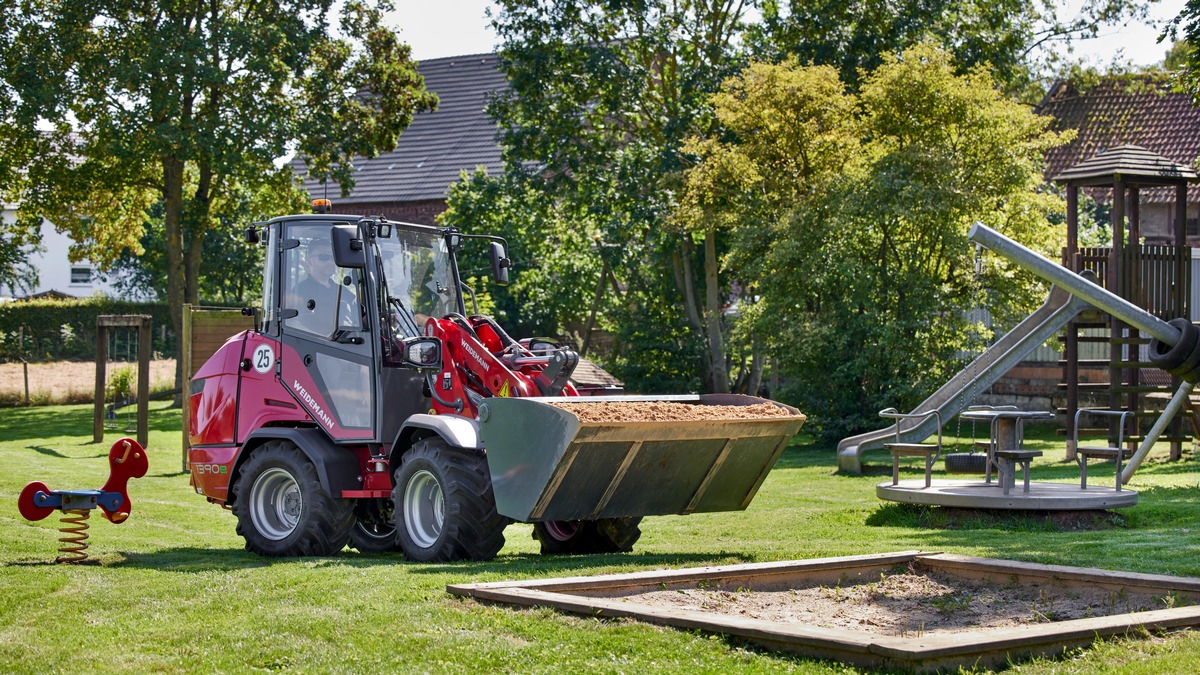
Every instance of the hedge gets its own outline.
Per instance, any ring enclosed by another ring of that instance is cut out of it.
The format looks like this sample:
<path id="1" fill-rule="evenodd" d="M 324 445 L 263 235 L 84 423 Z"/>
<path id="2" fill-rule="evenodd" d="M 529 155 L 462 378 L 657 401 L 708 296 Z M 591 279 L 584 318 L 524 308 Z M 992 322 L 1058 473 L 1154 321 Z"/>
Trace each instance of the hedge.
<path id="1" fill-rule="evenodd" d="M 0 304 L 0 362 L 20 361 L 39 362 L 76 359 L 94 360 L 96 351 L 96 318 L 101 315 L 152 315 L 152 350 L 156 357 L 172 358 L 175 354 L 176 342 L 167 303 L 121 301 L 97 296 L 92 298 L 57 300 L 45 299 L 16 301 Z M 109 328 L 109 358 L 116 360 L 137 360 L 136 329 Z"/>

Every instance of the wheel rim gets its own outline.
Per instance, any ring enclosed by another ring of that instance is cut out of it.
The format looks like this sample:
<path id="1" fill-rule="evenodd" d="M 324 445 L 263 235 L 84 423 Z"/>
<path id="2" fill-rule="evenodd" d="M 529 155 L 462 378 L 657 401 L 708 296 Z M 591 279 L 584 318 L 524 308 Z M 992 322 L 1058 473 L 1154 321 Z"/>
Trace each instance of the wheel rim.
<path id="1" fill-rule="evenodd" d="M 299 522 L 303 507 L 303 498 L 298 484 L 292 474 L 281 468 L 273 468 L 263 472 L 255 481 L 250 492 L 250 515 L 255 528 L 266 538 L 276 541 L 284 539 L 295 530 Z"/>
<path id="2" fill-rule="evenodd" d="M 543 523 L 545 531 L 552 537 L 558 541 L 567 541 L 579 531 L 579 521 L 548 521 Z"/>
<path id="3" fill-rule="evenodd" d="M 422 548 L 430 548 L 435 544 L 442 531 L 444 520 L 444 494 L 440 483 L 434 475 L 426 470 L 419 470 L 412 475 L 406 485 L 404 500 L 404 518 L 407 532 L 414 542 Z"/>

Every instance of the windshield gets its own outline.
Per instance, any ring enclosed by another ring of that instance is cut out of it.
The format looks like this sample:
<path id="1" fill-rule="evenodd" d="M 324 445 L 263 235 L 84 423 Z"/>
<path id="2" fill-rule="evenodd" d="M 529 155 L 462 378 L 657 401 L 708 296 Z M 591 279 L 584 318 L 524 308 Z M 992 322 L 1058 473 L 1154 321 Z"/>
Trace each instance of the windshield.
<path id="1" fill-rule="evenodd" d="M 396 328 L 404 337 L 422 336 L 425 320 L 430 317 L 440 318 L 449 313 L 460 311 L 457 286 L 454 279 L 449 250 L 440 232 L 396 228 L 392 237 L 375 239 L 387 293 L 386 300 L 396 319 Z"/>

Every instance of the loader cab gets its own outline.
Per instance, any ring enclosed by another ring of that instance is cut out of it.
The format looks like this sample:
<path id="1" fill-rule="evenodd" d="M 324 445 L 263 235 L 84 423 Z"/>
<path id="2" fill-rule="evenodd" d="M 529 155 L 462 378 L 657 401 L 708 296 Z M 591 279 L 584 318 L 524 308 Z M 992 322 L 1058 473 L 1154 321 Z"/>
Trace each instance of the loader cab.
<path id="1" fill-rule="evenodd" d="M 424 375 L 401 364 L 401 340 L 425 335 L 425 320 L 464 310 L 454 256 L 444 230 L 435 227 L 390 223 L 381 219 L 319 214 L 278 218 L 267 223 L 262 332 L 281 344 L 276 377 L 294 399 L 336 442 L 385 442 L 394 439 L 403 421 L 413 414 L 429 411 L 429 400 L 423 395 Z"/>

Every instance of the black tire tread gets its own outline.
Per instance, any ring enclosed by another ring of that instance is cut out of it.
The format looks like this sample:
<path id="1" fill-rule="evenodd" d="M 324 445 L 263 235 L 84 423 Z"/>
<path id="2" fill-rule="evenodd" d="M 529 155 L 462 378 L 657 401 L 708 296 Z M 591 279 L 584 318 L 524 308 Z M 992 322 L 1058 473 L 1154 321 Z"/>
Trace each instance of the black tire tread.
<path id="1" fill-rule="evenodd" d="M 485 454 L 481 451 L 450 446 L 439 437 L 431 437 L 418 442 L 405 454 L 397 471 L 392 501 L 396 504 L 395 521 L 405 555 L 410 559 L 423 562 L 447 562 L 457 560 L 484 561 L 494 559 L 505 543 L 503 531 L 508 521 L 497 512 Z M 404 532 L 402 491 L 407 483 L 406 468 L 414 463 L 428 463 L 444 481 L 442 485 L 445 501 L 445 516 L 442 534 L 430 549 L 418 549 Z"/>
<path id="2" fill-rule="evenodd" d="M 270 557 L 329 556 L 337 554 L 348 542 L 355 523 L 353 501 L 331 497 L 322 486 L 315 466 L 293 443 L 283 440 L 273 440 L 255 450 L 242 469 L 232 489 L 232 509 L 237 521 L 236 531 L 245 541 L 245 548 L 257 554 Z M 266 465 L 286 467 L 300 484 L 304 499 L 304 508 L 309 516 L 303 518 L 293 533 L 283 540 L 274 541 L 261 536 L 256 530 L 246 509 L 247 498 L 243 499 L 244 493 L 248 493 L 254 479 Z"/>
<path id="3" fill-rule="evenodd" d="M 948 473 L 971 474 L 983 474 L 986 470 L 987 455 L 984 453 L 949 453 L 944 456 L 945 469 Z"/>

